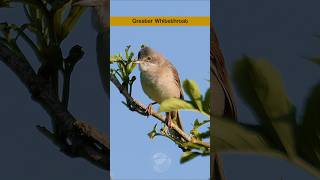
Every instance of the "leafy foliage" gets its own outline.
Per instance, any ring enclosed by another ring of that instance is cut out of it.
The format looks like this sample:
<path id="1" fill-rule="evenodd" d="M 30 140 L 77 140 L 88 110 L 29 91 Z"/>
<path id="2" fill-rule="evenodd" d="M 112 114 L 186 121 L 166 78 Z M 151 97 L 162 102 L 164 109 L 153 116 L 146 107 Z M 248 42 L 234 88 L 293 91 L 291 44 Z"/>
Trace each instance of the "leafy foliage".
<path id="1" fill-rule="evenodd" d="M 196 108 L 200 111 L 203 111 L 202 102 L 202 97 L 199 89 L 197 85 L 194 81 L 190 80 L 187 80 L 183 82 L 183 86 L 185 91 L 191 99 L 191 101 Z"/>
<path id="2" fill-rule="evenodd" d="M 320 65 L 320 58 L 318 57 L 317 58 L 313 58 L 310 60 L 316 64 Z"/>
<path id="3" fill-rule="evenodd" d="M 203 97 L 200 92 L 198 85 L 192 80 L 185 80 L 183 83 L 183 88 L 185 92 L 186 92 L 190 99 L 190 101 L 183 100 L 175 98 L 171 98 L 163 101 L 160 106 L 159 112 L 169 112 L 177 110 L 186 110 L 197 111 L 207 116 L 210 116 L 210 89 L 208 89 L 203 99 Z"/>
<path id="4" fill-rule="evenodd" d="M 0 8 L 7 7 L 9 7 L 10 3 L 10 0 L 0 0 Z"/>
<path id="5" fill-rule="evenodd" d="M 21 54 L 17 42 L 20 37 L 32 48 L 38 59 L 43 64 L 47 64 L 49 63 L 63 71 L 63 61 L 62 52 L 60 46 L 62 42 L 73 28 L 75 24 L 81 16 L 85 9 L 84 7 L 71 7 L 71 0 L 55 1 L 43 0 L 39 1 L 29 0 L 19 0 L 14 2 L 22 3 L 28 22 L 20 26 L 3 22 L 0 25 L 1 34 L 0 41 L 12 49 Z M 62 18 L 64 14 L 68 14 L 66 18 Z M 5 1 L 4 2 L 10 3 L 14 1 Z"/>
<path id="6" fill-rule="evenodd" d="M 313 89 L 306 103 L 304 116 L 303 116 L 301 125 L 295 112 L 295 106 L 291 103 L 286 94 L 279 73 L 273 68 L 271 64 L 263 60 L 255 60 L 249 57 L 244 57 L 236 63 L 234 75 L 236 84 L 240 94 L 243 99 L 253 111 L 256 115 L 257 119 L 260 123 L 257 125 L 251 125 L 220 118 L 215 118 L 214 125 L 213 147 L 215 151 L 226 152 L 234 151 L 237 152 L 249 152 L 267 154 L 286 159 L 293 163 L 299 165 L 311 173 L 316 176 L 320 176 L 320 164 L 319 155 L 320 151 L 319 127 L 320 113 L 319 109 L 320 105 L 320 92 L 319 84 Z"/>
<path id="7" fill-rule="evenodd" d="M 197 152 L 188 151 L 184 153 L 183 154 L 181 157 L 180 162 L 181 164 L 189 161 L 190 160 L 191 160 L 196 157 L 196 156 L 201 155 L 201 154 Z"/>
<path id="8" fill-rule="evenodd" d="M 175 98 L 171 98 L 162 102 L 160 108 L 159 107 L 159 112 L 168 112 L 180 110 L 194 110 L 195 108 L 192 104 L 181 99 Z"/>
<path id="9" fill-rule="evenodd" d="M 122 81 L 122 85 L 124 89 L 128 91 L 130 96 L 132 93 L 132 86 L 137 77 L 133 76 L 130 76 L 136 65 L 136 64 L 132 62 L 135 60 L 134 57 L 134 52 L 130 51 L 131 46 L 130 45 L 125 48 L 125 57 L 124 59 L 121 53 L 111 56 L 110 59 L 110 64 L 116 64 L 116 67 L 110 69 L 111 76 L 112 75 L 117 75 L 120 80 Z M 131 106 L 129 105 L 131 104 L 127 103 L 128 106 Z"/>
<path id="10" fill-rule="evenodd" d="M 304 110 L 304 114 L 302 118 L 303 119 L 302 123 L 299 127 L 298 136 L 298 146 L 297 146 L 299 154 L 300 154 L 312 164 L 318 168 L 319 170 L 320 168 L 320 155 L 319 157 L 320 149 L 320 141 L 319 137 L 320 131 L 320 114 L 319 110 L 320 104 L 320 83 L 318 83 L 313 89 L 310 94 L 307 100 L 306 105 Z"/>

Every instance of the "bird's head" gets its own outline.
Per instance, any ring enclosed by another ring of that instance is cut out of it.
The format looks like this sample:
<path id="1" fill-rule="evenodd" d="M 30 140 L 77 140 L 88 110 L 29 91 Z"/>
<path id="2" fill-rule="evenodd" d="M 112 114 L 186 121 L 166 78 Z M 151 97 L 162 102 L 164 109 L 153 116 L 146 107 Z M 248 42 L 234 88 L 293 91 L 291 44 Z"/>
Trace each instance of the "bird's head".
<path id="1" fill-rule="evenodd" d="M 138 54 L 138 60 L 134 62 L 137 63 L 138 63 L 141 71 L 146 71 L 151 70 L 158 67 L 163 63 L 164 63 L 165 59 L 163 56 L 151 48 L 146 46 L 145 46 L 141 48 Z"/>

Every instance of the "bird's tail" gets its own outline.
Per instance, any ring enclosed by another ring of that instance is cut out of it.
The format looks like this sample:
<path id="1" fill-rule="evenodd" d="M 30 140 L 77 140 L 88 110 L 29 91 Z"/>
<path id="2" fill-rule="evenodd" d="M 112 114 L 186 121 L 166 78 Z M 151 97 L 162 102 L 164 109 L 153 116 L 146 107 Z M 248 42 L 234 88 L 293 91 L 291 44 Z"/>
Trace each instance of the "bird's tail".
<path id="1" fill-rule="evenodd" d="M 173 122 L 174 123 L 183 131 L 184 131 L 181 119 L 180 120 L 180 116 L 178 111 L 173 111 L 175 112 L 171 112 L 170 111 Z M 171 133 L 179 139 L 182 141 L 180 142 L 185 142 L 185 141 L 179 134 L 179 133 L 174 130 L 170 130 Z M 182 146 L 179 145 L 179 146 L 184 152 L 186 149 L 186 148 Z"/>
<path id="2" fill-rule="evenodd" d="M 174 121 L 175 125 L 176 123 L 180 129 L 184 131 L 182 122 L 180 118 L 179 112 L 177 111 L 173 111 L 175 112 L 171 112 L 171 116 Z"/>

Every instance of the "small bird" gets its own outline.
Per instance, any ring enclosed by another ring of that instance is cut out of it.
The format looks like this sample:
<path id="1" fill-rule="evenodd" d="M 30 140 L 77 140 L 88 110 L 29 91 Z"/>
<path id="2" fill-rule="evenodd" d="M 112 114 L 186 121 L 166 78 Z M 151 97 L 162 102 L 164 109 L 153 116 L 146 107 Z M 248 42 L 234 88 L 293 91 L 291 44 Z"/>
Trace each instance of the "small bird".
<path id="1" fill-rule="evenodd" d="M 172 98 L 179 98 L 183 99 L 183 94 L 178 73 L 175 67 L 161 54 L 149 47 L 145 46 L 141 48 L 138 54 L 138 60 L 134 62 L 139 64 L 140 74 L 140 78 L 143 90 L 147 96 L 155 102 L 148 105 L 147 109 L 147 113 L 150 114 L 152 109 L 152 104 L 160 103 L 167 99 Z M 174 120 L 178 127 L 183 130 L 182 122 L 181 122 L 178 111 L 174 112 L 166 112 L 166 123 L 169 128 L 173 127 L 172 126 L 172 120 Z"/>

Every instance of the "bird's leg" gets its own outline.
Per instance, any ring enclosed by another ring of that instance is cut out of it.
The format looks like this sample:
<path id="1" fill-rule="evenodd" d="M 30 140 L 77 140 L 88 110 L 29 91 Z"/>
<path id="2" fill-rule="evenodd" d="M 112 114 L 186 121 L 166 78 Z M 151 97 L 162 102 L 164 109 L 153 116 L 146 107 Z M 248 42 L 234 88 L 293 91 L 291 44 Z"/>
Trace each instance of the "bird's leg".
<path id="1" fill-rule="evenodd" d="M 171 113 L 170 112 L 166 112 L 166 116 L 165 121 L 166 119 L 166 125 L 167 125 L 170 130 L 172 126 L 172 122 Z"/>
<path id="2" fill-rule="evenodd" d="M 152 102 L 154 103 L 150 103 L 146 108 L 146 112 L 147 116 L 151 115 L 152 111 L 152 105 L 156 104 L 158 102 Z"/>

